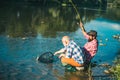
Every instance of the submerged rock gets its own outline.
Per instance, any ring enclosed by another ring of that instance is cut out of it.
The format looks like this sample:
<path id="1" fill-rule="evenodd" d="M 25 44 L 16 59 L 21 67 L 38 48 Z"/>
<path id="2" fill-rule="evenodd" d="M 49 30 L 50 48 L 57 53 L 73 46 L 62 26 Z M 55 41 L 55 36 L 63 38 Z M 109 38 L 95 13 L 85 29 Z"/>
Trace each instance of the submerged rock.
<path id="1" fill-rule="evenodd" d="M 108 41 L 108 38 L 104 39 L 107 41 Z"/>
<path id="2" fill-rule="evenodd" d="M 104 70 L 104 73 L 108 74 L 112 73 L 108 70 Z"/>
<path id="3" fill-rule="evenodd" d="M 110 72 L 108 70 L 104 70 L 104 73 L 109 74 Z"/>
<path id="4" fill-rule="evenodd" d="M 111 67 L 110 64 L 106 63 L 102 64 L 100 64 L 100 66 L 105 67 Z"/>
<path id="5" fill-rule="evenodd" d="M 118 39 L 120 39 L 120 35 L 118 33 L 117 35 L 113 35 L 113 38 Z"/>
<path id="6" fill-rule="evenodd" d="M 106 44 L 100 43 L 98 44 L 101 46 L 106 46 Z"/>

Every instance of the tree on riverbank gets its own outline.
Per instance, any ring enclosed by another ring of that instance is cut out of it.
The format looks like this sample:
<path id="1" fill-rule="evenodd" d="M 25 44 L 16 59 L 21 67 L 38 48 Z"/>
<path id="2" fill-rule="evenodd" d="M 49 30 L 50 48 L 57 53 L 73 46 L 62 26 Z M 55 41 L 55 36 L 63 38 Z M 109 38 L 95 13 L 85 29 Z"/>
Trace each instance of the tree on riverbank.
<path id="1" fill-rule="evenodd" d="M 107 0 L 107 3 L 108 7 L 118 7 L 119 9 L 120 5 L 120 0 Z"/>

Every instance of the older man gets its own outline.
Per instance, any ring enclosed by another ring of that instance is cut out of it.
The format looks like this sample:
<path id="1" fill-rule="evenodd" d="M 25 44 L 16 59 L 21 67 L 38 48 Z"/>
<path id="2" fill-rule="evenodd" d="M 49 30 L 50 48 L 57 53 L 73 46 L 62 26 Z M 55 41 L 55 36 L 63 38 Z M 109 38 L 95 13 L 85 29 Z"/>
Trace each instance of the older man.
<path id="1" fill-rule="evenodd" d="M 83 66 L 84 62 L 83 61 L 83 54 L 81 49 L 73 40 L 69 40 L 71 39 L 67 36 L 65 36 L 62 38 L 62 42 L 64 46 L 65 47 L 56 52 L 55 52 L 54 56 L 55 55 L 59 53 L 65 52 L 64 53 L 66 54 L 62 54 L 58 57 L 61 58 L 61 62 L 64 63 L 68 64 L 72 66 L 78 67 Z"/>

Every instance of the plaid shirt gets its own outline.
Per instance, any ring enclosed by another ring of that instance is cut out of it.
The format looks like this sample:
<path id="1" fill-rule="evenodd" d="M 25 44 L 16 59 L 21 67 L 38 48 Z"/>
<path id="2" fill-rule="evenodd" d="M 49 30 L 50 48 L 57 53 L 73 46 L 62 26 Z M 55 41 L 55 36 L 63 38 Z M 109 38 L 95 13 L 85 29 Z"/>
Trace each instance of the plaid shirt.
<path id="1" fill-rule="evenodd" d="M 64 48 L 66 51 L 66 56 L 64 57 L 68 58 L 72 58 L 77 62 L 80 64 L 81 64 L 85 63 L 83 61 L 83 54 L 81 49 L 74 41 L 70 41 L 69 45 Z"/>
<path id="2" fill-rule="evenodd" d="M 91 41 L 86 43 L 84 46 L 82 51 L 83 51 L 84 54 L 85 52 L 86 59 L 89 60 L 93 57 L 94 57 L 95 53 L 96 54 L 98 46 L 98 42 L 97 39 L 95 39 Z M 89 35 L 86 34 L 84 35 L 86 39 L 89 39 Z"/>

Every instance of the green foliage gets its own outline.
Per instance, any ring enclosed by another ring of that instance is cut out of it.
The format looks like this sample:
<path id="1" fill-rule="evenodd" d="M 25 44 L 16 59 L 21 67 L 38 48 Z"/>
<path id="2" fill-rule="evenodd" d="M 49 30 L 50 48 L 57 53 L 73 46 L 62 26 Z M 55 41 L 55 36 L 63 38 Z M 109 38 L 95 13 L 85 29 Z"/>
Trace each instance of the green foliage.
<path id="1" fill-rule="evenodd" d="M 113 7 L 120 8 L 120 0 L 107 0 L 107 3 L 112 6 Z M 109 4 L 109 3 L 110 3 L 111 4 Z"/>
<path id="2" fill-rule="evenodd" d="M 114 73 L 117 77 L 118 80 L 120 80 L 120 64 L 117 64 L 116 67 L 116 71 L 115 69 Z"/>
<path id="3" fill-rule="evenodd" d="M 115 61 L 116 65 L 115 66 L 111 68 L 111 72 L 114 73 L 115 77 L 116 75 L 117 80 L 120 80 L 120 59 L 116 59 Z"/>

